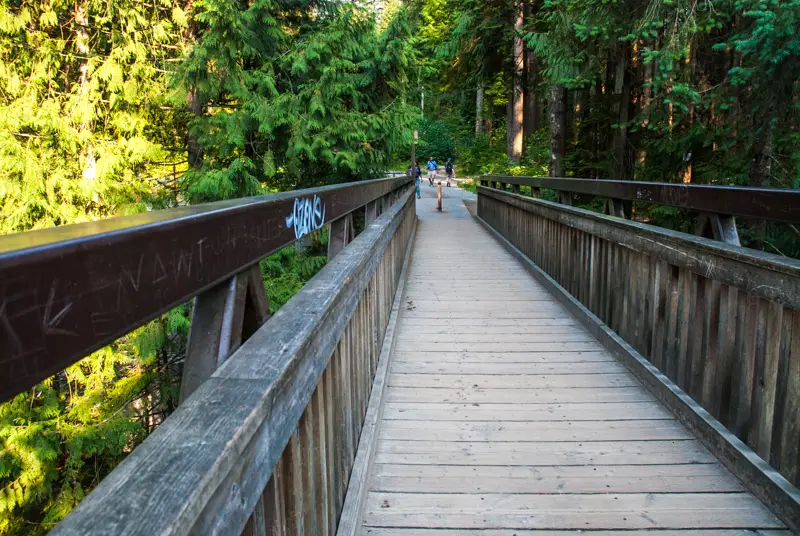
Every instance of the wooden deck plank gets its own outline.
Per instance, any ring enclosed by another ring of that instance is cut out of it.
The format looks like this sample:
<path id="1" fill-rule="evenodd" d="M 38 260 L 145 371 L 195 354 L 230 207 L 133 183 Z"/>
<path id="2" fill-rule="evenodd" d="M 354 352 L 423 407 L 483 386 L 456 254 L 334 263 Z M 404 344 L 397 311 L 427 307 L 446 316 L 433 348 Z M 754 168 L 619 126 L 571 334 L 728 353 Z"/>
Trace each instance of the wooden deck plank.
<path id="1" fill-rule="evenodd" d="M 687 464 L 716 463 L 716 459 L 697 440 L 679 441 L 628 441 L 606 442 L 478 442 L 469 443 L 458 442 L 382 440 L 378 443 L 376 458 L 377 463 L 400 463 L 418 465 L 490 465 L 503 466 L 526 465 L 557 465 L 561 466 L 576 465 L 608 465 Z"/>
<path id="2" fill-rule="evenodd" d="M 744 488 L 733 476 L 724 472 L 715 464 L 678 465 L 566 466 L 513 466 L 509 467 L 448 465 L 431 467 L 427 466 L 392 464 L 383 464 L 375 466 L 373 490 L 385 492 L 417 492 L 422 488 L 431 493 L 460 493 L 543 494 L 566 493 L 582 494 L 591 493 L 680 493 L 703 492 L 743 492 Z"/>
<path id="3" fill-rule="evenodd" d="M 753 497 L 746 493 L 634 494 L 452 494 L 372 492 L 367 499 L 365 521 L 368 526 L 397 526 L 435 528 L 523 528 L 596 530 L 601 529 L 667 529 L 714 528 L 781 528 L 782 524 Z"/>
<path id="4" fill-rule="evenodd" d="M 454 362 L 440 362 L 434 356 L 432 361 L 393 361 L 392 366 L 392 374 L 407 374 L 411 373 L 422 374 L 449 375 L 496 375 L 505 376 L 519 374 L 535 375 L 550 374 L 621 374 L 628 371 L 622 365 L 615 361 L 593 362 L 525 362 L 521 359 L 512 363 Z"/>
<path id="5" fill-rule="evenodd" d="M 613 421 L 639 419 L 670 419 L 674 418 L 659 402 L 590 404 L 494 404 L 490 405 L 439 403 L 387 403 L 384 409 L 383 420 L 469 421 L 507 421 L 528 422 L 551 421 Z M 534 434 L 536 428 L 531 428 Z"/>
<path id="6" fill-rule="evenodd" d="M 399 329 L 407 329 L 414 325 L 414 329 L 427 330 L 448 330 L 454 332 L 462 332 L 466 330 L 486 328 L 502 327 L 521 328 L 555 325 L 567 325 L 571 326 L 578 325 L 574 319 L 564 314 L 555 313 L 551 315 L 539 315 L 534 317 L 529 315 L 522 318 L 479 318 L 475 317 L 449 318 L 441 322 L 437 322 L 438 318 L 433 319 L 422 315 L 417 315 L 406 317 Z"/>
<path id="7" fill-rule="evenodd" d="M 424 200 L 402 303 L 369 485 L 361 535 L 378 536 L 561 536 L 584 534 L 607 536 L 624 531 L 625 536 L 789 536 L 783 525 L 730 474 L 648 391 L 497 244 L 469 218 L 449 219 L 448 211 L 425 220 Z"/>
<path id="8" fill-rule="evenodd" d="M 494 352 L 410 352 L 396 350 L 393 357 L 398 361 L 413 362 L 434 362 L 441 363 L 446 362 L 483 363 L 487 364 L 496 363 L 561 363 L 616 362 L 612 355 L 606 352 L 598 351 L 546 352 L 508 352 L 504 353 Z"/>
<path id="9" fill-rule="evenodd" d="M 617 531 L 596 531 L 588 532 L 581 529 L 575 530 L 531 530 L 509 529 L 461 529 L 453 530 L 408 528 L 396 527 L 385 528 L 381 527 L 365 527 L 361 535 L 366 536 L 620 536 Z M 679 530 L 636 530 L 624 532 L 624 536 L 789 536 L 790 532 L 786 530 L 760 530 L 756 531 L 749 529 L 722 529 L 700 530 L 693 529 Z"/>
<path id="10" fill-rule="evenodd" d="M 424 402 L 439 403 L 443 402 L 460 403 L 503 404 L 515 403 L 530 404 L 551 404 L 567 401 L 573 403 L 593 403 L 638 402 L 654 400 L 652 395 L 640 386 L 627 387 L 605 386 L 601 388 L 580 388 L 570 387 L 527 389 L 505 388 L 436 388 L 392 387 L 388 389 L 387 402 Z"/>
<path id="11" fill-rule="evenodd" d="M 425 319 L 408 319 L 398 331 L 401 335 L 441 334 L 462 334 L 477 333 L 500 334 L 519 334 L 522 327 L 528 333 L 558 333 L 562 329 L 568 330 L 577 329 L 578 325 L 570 318 L 555 318 L 553 319 L 539 319 L 534 321 L 520 322 L 509 320 L 482 320 L 474 321 L 467 319 L 453 320 L 445 324 L 432 323 Z"/>
<path id="12" fill-rule="evenodd" d="M 632 375 L 625 373 L 593 374 L 578 373 L 574 374 L 544 374 L 540 375 L 522 374 L 510 376 L 471 374 L 460 375 L 456 374 L 449 374 L 443 375 L 410 373 L 406 374 L 395 373 L 389 380 L 389 385 L 395 387 L 424 388 L 493 389 L 530 389 L 628 387 L 639 385 Z"/>
<path id="13" fill-rule="evenodd" d="M 693 439 L 693 436 L 674 420 L 657 420 L 597 421 L 545 421 L 537 423 L 535 429 L 535 436 L 532 437 L 530 421 L 457 422 L 459 421 L 385 420 L 381 438 L 388 440 L 402 440 L 468 442 L 542 441 L 551 442 L 578 441 L 676 440 Z"/>

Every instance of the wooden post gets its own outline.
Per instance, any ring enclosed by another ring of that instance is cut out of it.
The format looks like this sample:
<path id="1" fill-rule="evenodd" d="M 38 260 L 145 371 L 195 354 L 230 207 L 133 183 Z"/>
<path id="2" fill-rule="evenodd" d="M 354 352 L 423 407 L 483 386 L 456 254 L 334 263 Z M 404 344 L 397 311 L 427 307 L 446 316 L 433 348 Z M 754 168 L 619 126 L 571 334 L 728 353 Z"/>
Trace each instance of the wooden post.
<path id="1" fill-rule="evenodd" d="M 373 201 L 365 204 L 365 227 L 371 223 L 377 218 L 378 212 L 378 201 Z"/>
<path id="2" fill-rule="evenodd" d="M 269 301 L 264 288 L 259 265 L 255 264 L 241 273 L 199 295 L 195 300 L 179 399 L 181 403 L 204 382 L 210 377 L 213 373 L 237 348 L 269 318 Z"/>
<path id="3" fill-rule="evenodd" d="M 441 212 L 442 210 L 442 185 L 441 181 L 438 181 L 437 192 L 437 210 Z"/>
<path id="4" fill-rule="evenodd" d="M 330 260 L 344 248 L 352 239 L 352 215 L 348 214 L 330 223 L 329 229 L 328 258 Z"/>
<path id="5" fill-rule="evenodd" d="M 695 230 L 695 234 L 738 246 L 742 246 L 741 245 L 734 216 L 709 213 L 700 213 Z"/>
<path id="6" fill-rule="evenodd" d="M 621 218 L 630 219 L 631 217 L 630 203 L 626 203 L 624 200 L 618 199 L 610 198 L 606 200 L 605 205 L 604 212 L 608 215 Z"/>

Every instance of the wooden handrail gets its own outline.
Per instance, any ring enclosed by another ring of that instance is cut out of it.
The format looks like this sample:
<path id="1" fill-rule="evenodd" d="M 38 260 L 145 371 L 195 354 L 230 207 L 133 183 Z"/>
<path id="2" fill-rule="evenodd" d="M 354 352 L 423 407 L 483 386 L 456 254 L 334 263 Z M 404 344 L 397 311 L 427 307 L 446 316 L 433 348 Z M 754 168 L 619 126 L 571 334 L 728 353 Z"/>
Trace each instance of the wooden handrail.
<path id="1" fill-rule="evenodd" d="M 393 203 L 373 219 L 355 239 L 335 255 L 322 270 L 214 372 L 63 521 L 50 534 L 59 535 L 117 534 L 150 536 L 154 534 L 272 534 L 335 534 L 378 360 L 395 293 L 416 220 L 415 198 L 408 182 L 405 188 L 390 196 Z"/>
<path id="2" fill-rule="evenodd" d="M 555 292 L 563 294 L 562 303 L 663 402 L 763 501 L 794 530 L 800 529 L 800 444 L 800 261 L 579 208 L 481 186 L 478 190 L 478 217 L 512 246 L 519 257 L 524 256 L 536 277 Z"/>
<path id="3" fill-rule="evenodd" d="M 231 279 L 264 257 L 316 229 L 408 186 L 411 178 L 402 177 L 352 183 L 166 210 L 44 230 L 0 236 L 0 403 L 174 307 Z"/>
<path id="4" fill-rule="evenodd" d="M 588 195 L 617 200 L 636 201 L 684 208 L 700 212 L 757 218 L 794 223 L 800 223 L 800 190 L 727 186 L 630 181 L 498 175 L 484 175 L 479 178 L 481 185 L 486 186 L 492 184 L 526 186 L 536 189 L 544 188 L 562 192 Z"/>

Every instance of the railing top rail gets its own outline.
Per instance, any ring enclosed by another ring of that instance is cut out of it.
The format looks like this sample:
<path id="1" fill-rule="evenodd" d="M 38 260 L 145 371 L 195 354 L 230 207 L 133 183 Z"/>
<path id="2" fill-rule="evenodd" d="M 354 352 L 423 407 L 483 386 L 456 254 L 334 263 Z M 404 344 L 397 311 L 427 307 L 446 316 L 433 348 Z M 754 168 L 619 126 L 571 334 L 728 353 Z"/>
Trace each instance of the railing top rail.
<path id="1" fill-rule="evenodd" d="M 250 515 L 291 435 L 297 430 L 298 424 L 356 309 L 399 229 L 413 208 L 413 192 L 406 192 L 345 248 L 331 262 L 231 356 L 194 393 L 83 500 L 51 533 L 58 536 L 108 533 L 146 536 L 157 534 L 238 534 Z M 304 458 L 302 471 L 309 471 L 313 463 Z"/>
<path id="2" fill-rule="evenodd" d="M 235 274 L 308 233 L 401 187 L 411 179 L 400 177 L 343 184 L 165 210 L 31 232 L 0 236 L 0 401 L 9 398 L 179 304 Z"/>
<path id="3" fill-rule="evenodd" d="M 496 175 L 484 175 L 479 180 L 501 182 L 507 184 L 521 185 L 608 198 L 637 201 L 679 207 L 704 212 L 749 217 L 794 223 L 800 223 L 800 190 L 668 183 L 612 180 Z"/>
<path id="4" fill-rule="evenodd" d="M 535 212 L 540 215 L 610 241 L 700 273 L 714 274 L 717 279 L 727 278 L 725 282 L 761 297 L 795 308 L 800 307 L 800 260 L 733 245 L 719 241 L 659 227 L 653 225 L 605 215 L 590 210 L 526 196 L 521 196 L 489 188 L 479 187 L 478 191 L 489 198 L 511 204 L 529 212 Z"/>

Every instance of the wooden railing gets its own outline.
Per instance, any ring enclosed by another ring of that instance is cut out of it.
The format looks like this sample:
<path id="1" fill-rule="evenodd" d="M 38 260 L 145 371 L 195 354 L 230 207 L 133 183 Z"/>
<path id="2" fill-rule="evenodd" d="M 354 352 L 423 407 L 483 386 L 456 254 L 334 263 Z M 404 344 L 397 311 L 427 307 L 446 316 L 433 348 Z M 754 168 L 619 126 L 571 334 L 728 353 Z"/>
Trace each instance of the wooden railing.
<path id="1" fill-rule="evenodd" d="M 593 181 L 482 176 L 482 184 L 503 185 L 502 189 L 478 187 L 478 216 L 585 308 L 587 321 L 605 324 L 629 345 L 628 350 L 647 360 L 790 482 L 800 483 L 800 261 L 586 210 L 505 191 L 503 183 L 532 186 L 534 195 L 539 187 L 613 197 L 638 198 L 640 190 L 649 192 L 649 200 L 710 213 L 800 221 L 800 193 L 792 191 L 697 187 Z M 797 517 L 797 490 L 778 477 L 770 479 L 792 497 L 789 501 Z M 719 448 L 718 456 L 745 464 L 746 454 Z M 712 430 L 698 431 L 712 441 L 723 442 Z M 681 195 L 666 195 L 675 186 Z M 746 481 L 748 475 L 735 470 Z"/>
<path id="2" fill-rule="evenodd" d="M 196 296 L 178 409 L 120 464 L 52 533 L 65 534 L 335 534 L 389 315 L 416 219 L 411 180 L 403 177 L 329 187 L 158 212 L 0 238 L 0 396 L 5 400 L 178 304 Z M 257 261 L 324 225 L 330 225 L 328 265 L 268 321 L 269 307 Z M 353 213 L 364 209 L 365 229 L 353 240 Z"/>
<path id="3" fill-rule="evenodd" d="M 521 187 L 525 186 L 534 195 L 538 196 L 541 189 L 555 190 L 558 203 L 571 205 L 576 196 L 590 196 L 604 199 L 604 214 L 630 219 L 633 202 L 638 202 L 676 207 L 693 211 L 698 215 L 695 234 L 737 245 L 741 245 L 734 217 L 739 216 L 800 224 L 800 190 L 791 190 L 772 188 L 756 188 L 648 182 L 495 175 L 487 175 L 480 178 L 481 185 L 506 191 L 510 185 L 512 193 L 521 193 Z"/>

